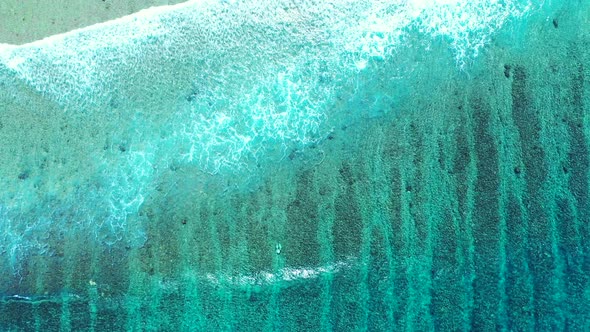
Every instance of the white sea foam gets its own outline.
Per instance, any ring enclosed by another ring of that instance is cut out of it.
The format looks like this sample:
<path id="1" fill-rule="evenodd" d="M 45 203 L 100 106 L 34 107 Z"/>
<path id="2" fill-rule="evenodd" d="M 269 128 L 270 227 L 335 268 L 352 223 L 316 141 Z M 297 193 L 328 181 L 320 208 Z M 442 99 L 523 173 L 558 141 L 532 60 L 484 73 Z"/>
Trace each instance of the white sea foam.
<path id="1" fill-rule="evenodd" d="M 108 134 L 129 137 L 134 143 L 125 154 L 97 156 L 101 174 L 95 175 L 103 180 L 100 191 L 86 195 L 85 207 L 99 206 L 109 211 L 109 216 L 88 217 L 87 223 L 92 223 L 98 239 L 111 234 L 104 243 L 111 244 L 121 240 L 133 229 L 137 244 L 141 245 L 145 239 L 140 227 L 129 225 L 128 217 L 136 215 L 153 189 L 152 182 L 172 163 L 185 163 L 212 174 L 246 173 L 282 158 L 292 149 L 304 150 L 309 144 L 316 142 L 337 124 L 331 122 L 339 91 L 349 89 L 355 75 L 379 65 L 375 60 L 386 62 L 403 55 L 404 47 L 411 39 L 425 38 L 424 47 L 428 47 L 428 40 L 447 40 L 460 66 L 477 55 L 493 34 L 512 18 L 524 15 L 530 8 L 529 4 L 516 1 L 476 0 L 387 1 L 327 0 L 296 1 L 278 0 L 196 0 L 177 5 L 151 8 L 129 16 L 19 46 L 0 44 L 0 62 L 50 102 L 59 105 L 65 112 L 88 114 L 87 121 L 94 121 L 92 114 L 101 114 L 114 107 L 128 122 L 120 123 L 116 132 Z M 313 277 L 323 273 L 321 269 L 286 270 L 276 274 L 253 276 L 254 280 L 292 279 Z M 43 248 L 42 239 L 21 236 L 22 241 L 9 248 Z M 21 229 L 5 222 L 0 225 L 0 235 L 15 238 Z M 17 208 L 2 212 L 8 220 Z M 22 257 L 15 250 L 10 257 Z"/>
<path id="2" fill-rule="evenodd" d="M 532 6 L 517 1 L 477 0 L 377 0 L 369 1 L 341 0 L 295 2 L 270 0 L 244 1 L 196 0 L 174 5 L 149 8 L 132 15 L 68 32 L 16 47 L 3 45 L 4 62 L 41 90 L 55 96 L 76 93 L 87 95 L 90 88 L 106 88 L 99 83 L 107 84 L 110 72 L 97 66 L 97 57 L 109 58 L 113 67 L 133 65 L 130 58 L 139 56 L 145 49 L 141 44 L 160 39 L 167 45 L 159 45 L 163 56 L 175 56 L 169 48 L 180 54 L 203 52 L 206 57 L 219 51 L 230 52 L 247 51 L 254 48 L 257 52 L 275 55 L 293 53 L 293 48 L 285 45 L 283 52 L 268 48 L 263 39 L 254 44 L 238 38 L 247 30 L 270 28 L 283 30 L 291 36 L 294 45 L 299 46 L 307 41 L 316 43 L 309 51 L 325 51 L 327 44 L 331 52 L 315 55 L 321 58 L 344 57 L 347 52 L 360 58 L 356 63 L 357 67 L 368 57 L 386 57 L 412 28 L 436 38 L 442 36 L 450 39 L 457 55 L 457 61 L 465 61 L 465 57 L 473 56 L 485 45 L 491 35 L 510 18 L 523 16 Z M 68 90 L 57 83 L 65 79 L 73 83 Z M 47 68 L 62 69 L 52 73 L 52 79 L 45 78 Z M 310 57 L 310 52 L 304 48 L 299 56 Z M 247 59 L 231 59 L 242 70 L 239 61 Z M 205 43 L 209 49 L 194 48 Z M 37 64 L 41 61 L 46 62 L 42 67 Z"/>
<path id="3" fill-rule="evenodd" d="M 293 267 L 283 268 L 275 272 L 263 271 L 253 274 L 231 275 L 207 273 L 204 278 L 209 282 L 216 285 L 240 287 L 249 286 L 268 286 L 280 283 L 288 285 L 294 282 L 298 282 L 332 275 L 348 270 L 354 266 L 352 258 L 345 261 L 339 261 L 322 266 L 314 267 L 303 267 L 297 268 Z"/>

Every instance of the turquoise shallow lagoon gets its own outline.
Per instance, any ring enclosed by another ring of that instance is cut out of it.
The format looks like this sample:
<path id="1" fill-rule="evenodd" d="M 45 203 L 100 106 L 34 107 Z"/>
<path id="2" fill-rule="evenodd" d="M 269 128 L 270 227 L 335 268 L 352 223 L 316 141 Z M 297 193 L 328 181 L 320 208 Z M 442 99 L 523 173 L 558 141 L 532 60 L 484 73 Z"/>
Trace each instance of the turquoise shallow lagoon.
<path id="1" fill-rule="evenodd" d="M 146 10 L 133 15 L 20 46 L 0 44 L 0 331 L 590 331 L 590 3 L 586 1 L 331 1 L 236 1 L 204 0 Z"/>

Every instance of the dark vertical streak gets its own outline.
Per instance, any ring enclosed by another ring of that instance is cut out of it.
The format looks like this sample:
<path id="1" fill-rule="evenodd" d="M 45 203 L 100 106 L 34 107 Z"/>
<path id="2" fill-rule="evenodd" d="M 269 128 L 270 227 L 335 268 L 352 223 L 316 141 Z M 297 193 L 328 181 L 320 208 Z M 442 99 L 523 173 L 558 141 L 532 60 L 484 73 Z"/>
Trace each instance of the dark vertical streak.
<path id="1" fill-rule="evenodd" d="M 335 208 L 336 214 L 333 226 L 334 250 L 334 255 L 337 260 L 344 260 L 351 256 L 358 256 L 361 244 L 360 237 L 362 233 L 362 219 L 358 207 L 358 203 L 354 193 L 353 185 L 355 181 L 359 180 L 353 173 L 351 165 L 345 162 L 339 170 L 342 187 L 342 190 L 336 199 Z"/>
<path id="2" fill-rule="evenodd" d="M 315 173 L 311 169 L 297 175 L 297 187 L 294 200 L 287 208 L 287 215 L 286 236 L 281 254 L 285 257 L 286 265 L 292 268 L 317 268 L 320 264 L 320 245 L 318 241 L 318 204 L 314 190 Z M 322 310 L 322 283 L 316 282 L 293 286 L 281 291 L 279 298 L 279 304 L 281 308 L 279 315 L 281 321 L 304 330 L 320 330 L 320 314 Z"/>
<path id="3" fill-rule="evenodd" d="M 336 213 L 332 231 L 334 242 L 334 256 L 336 261 L 345 261 L 352 257 L 357 258 L 360 253 L 363 228 L 362 220 L 354 190 L 355 182 L 361 179 L 354 174 L 351 163 L 344 162 L 339 170 L 340 177 L 341 191 L 336 199 L 335 208 Z M 359 299 L 360 290 L 359 275 L 349 273 L 335 276 L 332 285 L 332 294 L 337 294 L 331 302 L 331 309 L 333 328 L 337 330 L 357 329 L 362 319 L 364 310 Z"/>
<path id="4" fill-rule="evenodd" d="M 393 265 L 395 279 L 393 281 L 396 289 L 395 294 L 397 301 L 397 305 L 393 308 L 394 330 L 403 330 L 404 326 L 403 319 L 408 300 L 408 295 L 407 270 L 403 262 L 402 258 L 405 254 L 403 230 L 401 211 L 401 175 L 398 165 L 393 165 L 391 172 L 391 192 L 390 196 L 391 224 L 392 231 L 391 240 L 392 251 L 394 254 L 394 260 Z M 400 152 L 393 150 L 388 154 L 394 155 Z"/>
<path id="5" fill-rule="evenodd" d="M 298 175 L 297 188 L 294 201 L 288 206 L 287 211 L 288 222 L 286 228 L 287 238 L 284 247 L 287 265 L 295 267 L 309 266 L 313 267 L 320 265 L 320 246 L 317 240 L 318 236 L 318 226 L 319 222 L 318 217 L 317 204 L 315 194 L 311 192 L 313 188 L 314 175 L 313 171 L 306 171 Z"/>
<path id="6" fill-rule="evenodd" d="M 506 283 L 506 290 L 508 301 L 507 321 L 508 329 L 520 331 L 534 329 L 534 314 L 532 298 L 533 298 L 531 280 L 526 277 L 530 276 L 530 268 L 527 261 L 527 219 L 523 217 L 521 206 L 517 198 L 514 194 L 510 193 L 507 198 L 506 217 L 506 227 L 507 231 L 506 238 L 507 266 Z"/>
<path id="7" fill-rule="evenodd" d="M 458 309 L 461 307 L 461 294 L 464 290 L 461 286 L 461 276 L 457 268 L 459 265 L 456 259 L 457 241 L 457 235 L 453 226 L 453 217 L 450 211 L 445 211 L 441 214 L 442 218 L 435 232 L 437 241 L 435 242 L 433 250 L 433 264 L 431 272 L 433 281 L 431 311 L 434 322 L 435 330 L 450 331 L 461 325 L 462 311 Z M 450 308 L 457 308 L 451 311 Z"/>
<path id="8" fill-rule="evenodd" d="M 469 167 L 472 158 L 468 134 L 468 125 L 462 121 L 455 131 L 455 138 L 456 150 L 453 162 L 452 173 L 454 179 L 458 210 L 457 241 L 458 248 L 457 254 L 462 263 L 458 267 L 458 271 L 463 289 L 465 290 L 463 294 L 464 300 L 460 307 L 463 313 L 464 325 L 472 321 L 473 310 L 472 306 L 473 292 L 471 277 L 473 272 L 470 260 L 472 239 L 468 238 L 471 233 L 471 227 L 469 215 L 470 204 L 468 199 L 469 191 Z M 463 107 L 459 106 L 459 111 L 463 112 Z"/>
<path id="9" fill-rule="evenodd" d="M 455 329 L 463 324 L 464 313 L 461 309 L 463 299 L 462 274 L 460 270 L 461 263 L 458 254 L 459 250 L 458 225 L 456 213 L 453 201 L 455 197 L 454 187 L 450 185 L 446 171 L 447 160 L 450 150 L 448 146 L 453 143 L 453 139 L 444 143 L 440 138 L 437 160 L 437 176 L 441 178 L 440 191 L 440 197 L 434 200 L 438 222 L 434 225 L 433 256 L 431 273 L 432 277 L 432 292 L 431 313 L 433 318 L 435 330 L 449 331 Z M 450 311 L 449 308 L 457 308 Z"/>
<path id="10" fill-rule="evenodd" d="M 409 210 L 411 216 L 410 220 L 413 224 L 413 236 L 406 245 L 414 250 L 410 261 L 413 266 L 409 268 L 414 272 L 408 276 L 411 280 L 409 281 L 410 293 L 415 298 L 409 303 L 407 320 L 411 323 L 411 327 L 417 330 L 431 330 L 432 318 L 430 310 L 431 296 L 431 263 L 432 259 L 431 246 L 431 238 L 429 221 L 430 213 L 427 203 L 430 198 L 428 190 L 431 183 L 427 183 L 425 174 L 427 170 L 425 158 L 427 145 L 424 141 L 429 134 L 429 127 L 411 122 L 410 127 L 410 134 L 412 150 L 412 165 L 413 173 L 404 190 L 411 195 Z"/>
<path id="11" fill-rule="evenodd" d="M 467 193 L 468 189 L 467 169 L 471 159 L 469 144 L 466 132 L 466 128 L 464 124 L 461 124 L 456 130 L 456 144 L 457 148 L 452 171 L 456 180 L 456 188 L 459 213 L 463 221 L 466 219 L 468 212 Z M 466 234 L 462 230 L 460 234 Z"/>
<path id="12" fill-rule="evenodd" d="M 388 283 L 393 281 L 388 280 L 391 267 L 387 259 L 385 246 L 388 245 L 382 229 L 378 227 L 374 227 L 371 235 L 372 239 L 371 243 L 369 265 L 369 271 L 367 281 L 367 286 L 369 294 L 368 311 L 368 320 L 369 330 L 382 330 L 386 328 L 388 319 L 387 314 L 387 309 L 390 304 L 386 303 L 387 299 L 385 293 L 388 288 Z"/>
<path id="13" fill-rule="evenodd" d="M 40 316 L 44 318 L 41 323 L 39 330 L 44 331 L 60 331 L 60 320 L 61 304 L 53 301 L 48 301 L 43 303 L 39 306 Z M 103 314 L 105 319 L 114 318 L 111 320 L 115 323 L 117 315 L 112 311 L 107 309 Z M 106 327 L 104 326 L 108 324 L 108 320 L 103 326 L 98 325 L 97 328 Z"/>
<path id="14" fill-rule="evenodd" d="M 0 331 L 35 331 L 34 320 L 32 319 L 27 319 L 27 317 L 33 317 L 33 304 L 19 301 L 9 301 L 3 302 L 5 301 L 0 302 L 0 311 L 3 315 L 0 315 Z M 48 324 L 44 326 L 51 326 L 55 330 L 59 330 L 59 314 L 56 309 L 56 317 L 52 325 Z M 48 317 L 42 314 L 45 322 Z"/>
<path id="15" fill-rule="evenodd" d="M 470 102 L 474 117 L 474 135 L 475 141 L 477 176 L 475 188 L 475 204 L 473 234 L 475 242 L 474 257 L 475 278 L 474 285 L 474 312 L 472 326 L 474 330 L 487 331 L 496 330 L 498 326 L 497 315 L 499 311 L 500 293 L 499 294 L 500 268 L 499 256 L 500 248 L 499 238 L 500 239 L 499 199 L 498 152 L 490 128 L 490 108 L 484 101 L 477 97 Z"/>
<path id="16" fill-rule="evenodd" d="M 416 232 L 414 241 L 417 255 L 427 252 L 428 242 L 428 224 L 426 216 L 428 212 L 424 210 L 426 199 L 425 189 L 427 189 L 430 184 L 425 183 L 425 178 L 423 173 L 424 153 L 425 146 L 423 140 L 423 135 L 429 135 L 417 129 L 417 125 L 413 122 L 410 126 L 411 130 L 411 137 L 413 157 L 412 165 L 413 163 L 414 172 L 412 182 L 406 185 L 406 191 L 411 192 L 413 198 L 411 203 L 410 212 L 413 218 Z M 422 127 L 421 129 L 426 129 Z"/>
<path id="17" fill-rule="evenodd" d="M 512 87 L 512 115 L 520 135 L 523 162 L 525 170 L 526 194 L 524 201 L 527 210 L 529 242 L 528 258 L 534 280 L 534 308 L 536 328 L 543 330 L 552 330 L 556 328 L 553 319 L 555 311 L 552 298 L 554 293 L 553 286 L 555 263 L 551 255 L 551 246 L 552 240 L 550 223 L 543 205 L 544 200 L 543 187 L 547 174 L 545 163 L 545 154 L 541 146 L 540 139 L 541 124 L 536 109 L 530 104 L 532 103 L 527 80 L 526 70 L 521 66 L 515 66 Z"/>
<path id="18" fill-rule="evenodd" d="M 266 222 L 258 217 L 257 213 L 264 208 L 263 204 L 260 202 L 260 198 L 257 196 L 252 198 L 252 202 L 248 207 L 248 220 L 245 233 L 247 240 L 248 259 L 251 271 L 267 271 L 271 269 L 272 265 L 272 260 L 273 248 L 266 240 L 268 233 L 268 227 Z M 211 234 L 214 239 L 218 234 Z"/>
<path id="19" fill-rule="evenodd" d="M 563 241 L 562 253 L 565 257 L 565 272 L 567 287 L 567 296 L 568 308 L 572 316 L 572 320 L 569 325 L 571 330 L 583 330 L 583 320 L 590 310 L 590 306 L 583 297 L 585 285 L 589 284 L 590 258 L 590 248 L 587 244 L 589 233 L 588 218 L 590 217 L 589 210 L 588 174 L 590 166 L 589 153 L 586 135 L 584 131 L 584 118 L 587 114 L 584 99 L 584 91 L 585 85 L 584 68 L 583 64 L 578 64 L 571 80 L 571 115 L 565 118 L 570 137 L 569 142 L 569 151 L 566 165 L 564 166 L 569 175 L 569 189 L 573 196 L 574 212 L 570 203 L 565 201 L 558 202 L 558 206 L 562 224 L 560 237 Z"/>
<path id="20" fill-rule="evenodd" d="M 278 301 L 278 305 L 283 309 L 279 311 L 279 321 L 286 326 L 282 330 L 318 331 L 320 328 L 320 323 L 321 303 L 322 285 L 317 282 L 306 282 L 283 289 L 280 294 Z M 344 308 L 340 308 L 338 313 L 345 321 L 351 317 L 345 317 L 345 312 Z M 339 292 L 345 293 L 347 289 L 338 289 Z M 354 323 L 358 323 L 358 317 L 355 317 Z"/>

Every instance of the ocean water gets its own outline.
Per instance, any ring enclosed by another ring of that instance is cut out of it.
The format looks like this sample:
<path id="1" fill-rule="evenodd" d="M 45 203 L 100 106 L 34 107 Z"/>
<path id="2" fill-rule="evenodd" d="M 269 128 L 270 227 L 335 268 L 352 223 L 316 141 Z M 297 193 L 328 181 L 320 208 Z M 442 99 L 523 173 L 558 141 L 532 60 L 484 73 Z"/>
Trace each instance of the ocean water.
<path id="1" fill-rule="evenodd" d="M 309 1 L 202 0 L 161 7 L 23 45 L 0 44 L 0 331 L 590 331 L 590 50 L 590 3 L 586 1 L 349 0 Z"/>

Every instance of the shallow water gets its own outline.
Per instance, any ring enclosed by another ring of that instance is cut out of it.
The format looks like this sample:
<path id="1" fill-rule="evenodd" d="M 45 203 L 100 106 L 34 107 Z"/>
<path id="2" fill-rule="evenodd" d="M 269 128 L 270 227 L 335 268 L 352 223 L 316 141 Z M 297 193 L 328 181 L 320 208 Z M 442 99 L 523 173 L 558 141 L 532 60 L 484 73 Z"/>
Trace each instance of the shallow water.
<path id="1" fill-rule="evenodd" d="M 95 330 L 219 331 L 494 330 L 590 330 L 589 122 L 590 6 L 587 2 L 530 4 L 524 1 L 308 1 L 207 1 L 153 8 L 134 15 L 21 46 L 0 45 L 0 329 L 8 331 Z"/>

